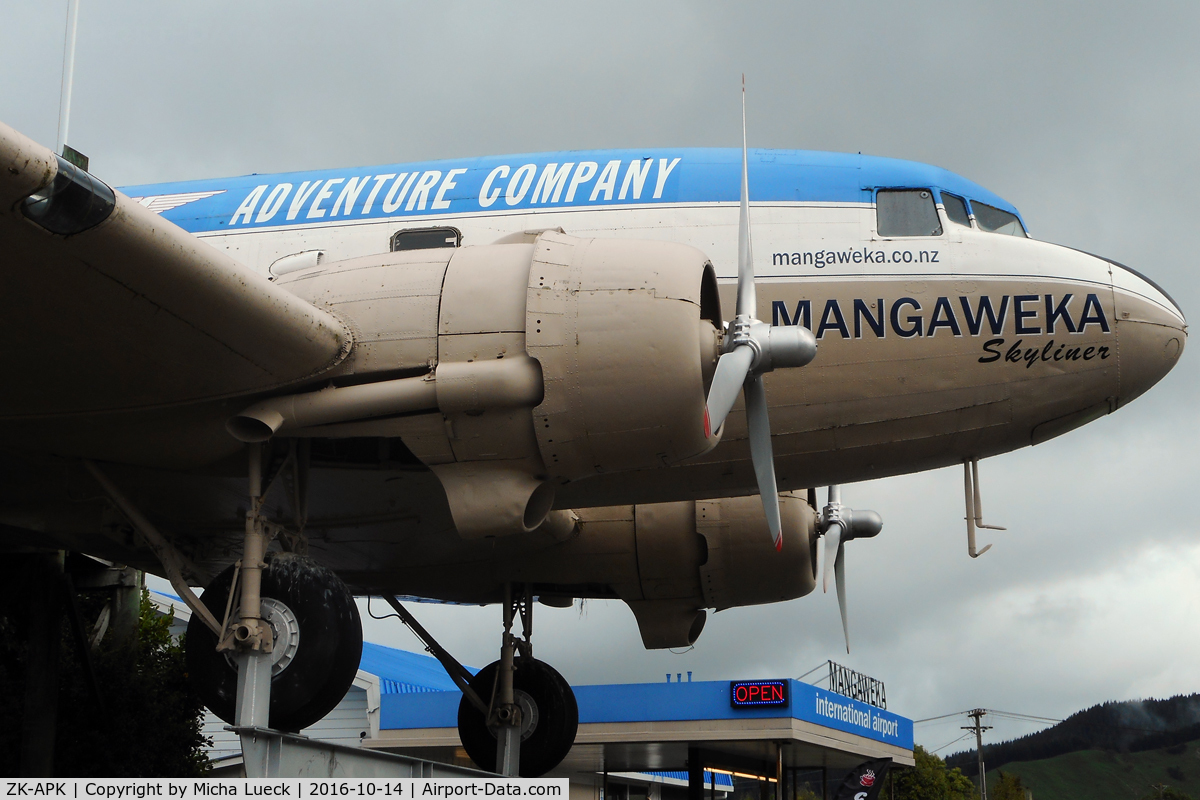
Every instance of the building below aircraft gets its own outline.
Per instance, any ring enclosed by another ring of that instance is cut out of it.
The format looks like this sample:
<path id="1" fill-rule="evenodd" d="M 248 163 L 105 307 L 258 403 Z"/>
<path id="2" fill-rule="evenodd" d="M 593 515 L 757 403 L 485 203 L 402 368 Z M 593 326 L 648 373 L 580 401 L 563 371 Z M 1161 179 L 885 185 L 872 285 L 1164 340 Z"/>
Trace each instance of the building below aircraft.
<path id="1" fill-rule="evenodd" d="M 689 765 L 702 758 L 704 794 L 726 799 L 745 782 L 765 783 L 773 792 L 782 755 L 785 786 L 806 783 L 818 792 L 822 782 L 835 788 L 848 770 L 869 759 L 892 758 L 897 766 L 913 765 L 913 720 L 834 692 L 796 680 L 696 681 L 682 672 L 655 683 L 574 686 L 579 705 L 579 731 L 570 754 L 546 777 L 568 777 L 572 796 L 622 800 L 668 800 L 687 797 Z M 461 694 L 436 658 L 365 641 L 358 673 L 345 698 L 321 720 L 302 731 L 302 735 L 332 743 L 406 755 L 466 767 L 475 767 L 458 739 L 457 716 Z M 216 776 L 244 776 L 240 739 L 213 713 L 207 710 L 203 733 L 213 739 L 209 751 Z M 183 633 L 191 614 L 184 603 L 171 595 L 152 591 L 151 598 L 163 612 L 175 609 L 175 633 Z"/>

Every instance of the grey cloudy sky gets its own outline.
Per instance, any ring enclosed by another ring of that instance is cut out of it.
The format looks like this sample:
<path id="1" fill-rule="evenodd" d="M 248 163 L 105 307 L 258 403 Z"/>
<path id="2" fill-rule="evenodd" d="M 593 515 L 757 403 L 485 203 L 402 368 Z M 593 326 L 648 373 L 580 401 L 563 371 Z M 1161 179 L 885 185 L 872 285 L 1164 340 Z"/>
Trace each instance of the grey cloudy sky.
<path id="1" fill-rule="evenodd" d="M 1194 194 L 1200 183 L 1200 4 L 1189 2 L 826 3 L 236 2 L 175 3 L 82 1 L 70 142 L 92 158 L 93 172 L 116 185 L 238 174 L 550 149 L 738 145 L 738 75 L 747 74 L 752 146 L 858 151 L 935 163 L 976 180 L 1020 207 L 1035 236 L 1106 255 L 1153 276 L 1193 315 L 1200 306 Z M 887 524 L 880 538 L 848 547 L 853 655 L 843 654 L 835 601 L 819 593 L 790 603 L 717 613 L 694 650 L 682 654 L 643 651 L 631 613 L 620 603 L 590 602 L 582 609 L 538 611 L 538 652 L 575 683 L 662 680 L 664 673 L 692 670 L 698 679 L 796 675 L 831 657 L 887 681 L 890 708 L 914 719 L 979 706 L 1058 717 L 1099 701 L 1200 691 L 1200 542 L 1195 521 L 1198 358 L 1194 344 L 1171 375 L 1132 406 L 1059 440 L 983 463 L 986 515 L 1010 529 L 990 536 L 996 547 L 976 562 L 965 555 L 961 473 L 947 470 L 846 487 L 849 502 L 881 511 Z M 51 147 L 55 141 L 66 0 L 0 0 L 0 119 Z M 498 644 L 496 609 L 422 608 L 428 625 L 468 664 L 490 662 Z M 368 624 L 368 637 L 414 649 L 416 641 L 393 622 Z M 937 748 L 959 734 L 955 722 L 918 727 L 918 741 Z M 999 734 L 1017 735 L 1030 728 L 1000 723 Z"/>

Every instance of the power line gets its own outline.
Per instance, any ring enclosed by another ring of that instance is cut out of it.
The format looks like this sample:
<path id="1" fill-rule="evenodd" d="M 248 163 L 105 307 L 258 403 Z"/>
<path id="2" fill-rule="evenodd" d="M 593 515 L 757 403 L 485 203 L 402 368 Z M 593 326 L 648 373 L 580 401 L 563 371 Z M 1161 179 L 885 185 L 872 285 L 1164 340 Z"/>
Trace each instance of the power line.
<path id="1" fill-rule="evenodd" d="M 962 710 L 964 711 L 955 712 L 934 717 L 914 721 L 914 724 L 920 724 L 937 720 L 946 719 L 948 718 L 968 714 L 969 710 Z"/>
<path id="2" fill-rule="evenodd" d="M 1016 712 L 1010 712 L 991 709 L 983 709 L 986 713 L 1020 720 L 1056 724 L 1065 721 L 1060 719 L 1044 717 Z M 972 710 L 965 710 L 914 721 L 914 724 L 920 724 L 970 714 Z"/>
<path id="3" fill-rule="evenodd" d="M 829 661 L 824 661 L 817 664 L 817 666 L 809 670 L 798 678 L 795 680 L 803 680 L 813 673 L 815 673 L 817 669 L 822 669 L 829 666 Z"/>
<path id="4" fill-rule="evenodd" d="M 963 734 L 951 741 L 942 746 L 931 751 L 932 753 L 936 753 L 972 735 L 971 731 Z"/>
<path id="5" fill-rule="evenodd" d="M 987 709 L 988 713 L 997 716 L 1019 720 L 1047 724 L 1057 724 L 1063 722 L 1064 720 L 1033 715 L 1002 711 L 991 709 Z"/>

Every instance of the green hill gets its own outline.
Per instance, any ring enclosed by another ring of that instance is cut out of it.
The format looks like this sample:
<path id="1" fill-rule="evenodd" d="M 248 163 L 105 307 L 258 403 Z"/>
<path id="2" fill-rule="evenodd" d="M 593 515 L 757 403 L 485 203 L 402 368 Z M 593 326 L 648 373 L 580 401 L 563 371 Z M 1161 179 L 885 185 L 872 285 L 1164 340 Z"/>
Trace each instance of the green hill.
<path id="1" fill-rule="evenodd" d="M 1009 762 L 1001 768 L 1004 772 L 1018 775 L 1026 787 L 1032 791 L 1034 800 L 1137 800 L 1150 794 L 1152 785 L 1165 784 L 1200 799 L 1200 739 L 1159 749 L 1123 753 L 1095 750 L 1083 750 L 1041 760 Z M 994 784 L 999 770 L 988 769 L 989 788 Z"/>
<path id="2" fill-rule="evenodd" d="M 983 757 L 987 767 L 999 769 L 1012 762 L 1028 763 L 1088 750 L 1123 753 L 1148 751 L 1171 747 L 1200 739 L 1200 693 L 1166 698 L 1103 703 L 1076 713 L 1052 727 L 1005 742 L 984 745 Z M 976 776 L 976 756 L 972 748 L 946 757 L 947 766 L 960 767 L 967 776 Z"/>

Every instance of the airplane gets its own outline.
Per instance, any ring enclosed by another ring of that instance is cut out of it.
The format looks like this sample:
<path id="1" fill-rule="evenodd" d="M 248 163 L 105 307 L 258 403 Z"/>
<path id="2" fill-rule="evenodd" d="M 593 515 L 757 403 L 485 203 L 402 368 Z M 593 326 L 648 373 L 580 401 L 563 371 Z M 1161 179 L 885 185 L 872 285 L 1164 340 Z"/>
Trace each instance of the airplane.
<path id="1" fill-rule="evenodd" d="M 9 381 L 0 399 L 0 526 L 8 546 L 71 549 L 166 576 L 194 612 L 186 641 L 190 676 L 207 705 L 229 722 L 299 730 L 327 713 L 351 685 L 362 640 L 354 595 L 383 596 L 464 689 L 458 724 L 465 749 L 481 768 L 536 777 L 560 762 L 572 745 L 579 715 L 568 683 L 532 654 L 533 605 L 567 606 L 579 598 L 617 598 L 630 605 L 647 649 L 690 645 L 700 635 L 708 611 L 789 600 L 815 591 L 823 537 L 825 589 L 833 572 L 845 627 L 844 544 L 880 533 L 879 515 L 842 505 L 841 484 L 964 464 L 970 556 L 977 556 L 978 460 L 1047 441 L 1128 404 L 1171 371 L 1187 339 L 1182 309 L 1153 280 L 1113 260 L 1032 238 L 1018 209 L 985 188 L 940 167 L 883 157 L 787 150 L 659 149 L 537 153 L 114 188 L 10 128 L 0 124 L 0 235 Z M 472 676 L 401 605 L 404 599 L 502 606 L 501 658 Z"/>

